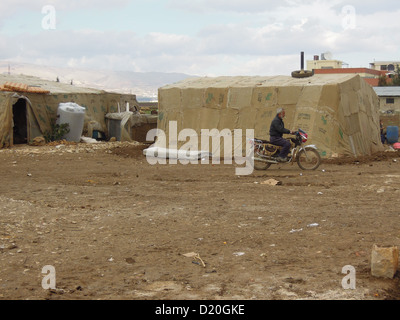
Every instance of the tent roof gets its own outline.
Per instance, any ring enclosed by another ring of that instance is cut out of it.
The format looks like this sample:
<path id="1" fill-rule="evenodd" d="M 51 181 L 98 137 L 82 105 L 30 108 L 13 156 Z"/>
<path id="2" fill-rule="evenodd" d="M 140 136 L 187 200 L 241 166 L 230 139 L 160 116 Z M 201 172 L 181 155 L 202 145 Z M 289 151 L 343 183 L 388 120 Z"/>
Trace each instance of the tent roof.
<path id="1" fill-rule="evenodd" d="M 287 86 L 322 85 L 335 84 L 347 81 L 355 77 L 359 77 L 359 75 L 347 74 L 319 74 L 311 77 L 299 79 L 288 76 L 233 76 L 231 77 L 227 76 L 219 77 L 189 78 L 173 84 L 162 87 L 161 89 L 177 88 L 194 88 L 217 87 L 225 88 L 228 87 L 276 87 Z"/>
<path id="2" fill-rule="evenodd" d="M 0 74 L 0 86 L 6 82 L 10 82 L 21 83 L 25 84 L 29 86 L 38 87 L 45 89 L 49 91 L 53 94 L 66 93 L 74 94 L 75 93 L 104 93 L 104 91 L 89 88 L 85 88 L 59 82 L 46 80 L 37 77 L 26 75 L 16 75 Z"/>

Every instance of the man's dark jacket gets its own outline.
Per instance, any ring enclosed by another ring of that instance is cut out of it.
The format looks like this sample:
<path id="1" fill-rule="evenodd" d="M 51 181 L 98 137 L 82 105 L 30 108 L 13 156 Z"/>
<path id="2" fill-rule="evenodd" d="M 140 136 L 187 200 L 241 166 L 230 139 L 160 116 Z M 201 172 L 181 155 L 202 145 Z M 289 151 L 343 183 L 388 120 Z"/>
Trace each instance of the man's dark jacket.
<path id="1" fill-rule="evenodd" d="M 283 120 L 277 115 L 274 119 L 271 124 L 270 131 L 269 133 L 271 137 L 282 137 L 284 133 L 285 134 L 290 134 L 290 130 L 286 129 L 285 129 Z"/>

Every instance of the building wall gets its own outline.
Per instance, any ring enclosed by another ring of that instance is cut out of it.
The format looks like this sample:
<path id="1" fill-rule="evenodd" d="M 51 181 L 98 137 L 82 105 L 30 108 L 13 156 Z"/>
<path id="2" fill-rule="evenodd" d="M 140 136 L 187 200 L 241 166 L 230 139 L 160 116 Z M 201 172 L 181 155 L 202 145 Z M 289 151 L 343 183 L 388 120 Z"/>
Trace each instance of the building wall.
<path id="1" fill-rule="evenodd" d="M 383 73 L 383 72 L 371 69 L 365 68 L 334 68 L 332 69 L 320 69 L 314 70 L 315 75 L 316 74 L 358 74 L 363 78 L 378 78 L 386 73 Z"/>
<path id="2" fill-rule="evenodd" d="M 382 121 L 385 128 L 388 126 L 396 126 L 400 127 L 400 97 L 385 97 L 381 96 L 380 98 L 379 96 L 380 104 L 380 118 Z M 393 99 L 393 103 L 388 103 L 387 99 Z"/>
<path id="3" fill-rule="evenodd" d="M 400 65 L 400 61 L 382 61 L 378 62 L 370 63 L 370 68 L 375 70 L 384 71 L 395 71 L 398 64 L 399 65 Z M 389 65 L 390 65 L 394 66 L 394 70 L 389 70 Z"/>
<path id="4" fill-rule="evenodd" d="M 364 68 L 335 68 L 333 69 L 318 69 L 314 70 L 314 74 L 358 74 L 362 78 L 370 85 L 373 87 L 378 86 L 380 76 L 387 74 L 384 72 L 372 69 Z M 387 79 L 387 82 L 390 83 L 390 79 Z"/>
<path id="5" fill-rule="evenodd" d="M 334 69 L 338 68 L 342 68 L 343 64 L 342 61 L 334 60 L 311 60 L 307 61 L 307 70 L 320 69 L 330 69 L 334 68 Z"/>
<path id="6" fill-rule="evenodd" d="M 381 112 L 385 112 L 387 113 L 389 111 L 400 112 L 400 97 L 380 97 L 380 108 Z"/>

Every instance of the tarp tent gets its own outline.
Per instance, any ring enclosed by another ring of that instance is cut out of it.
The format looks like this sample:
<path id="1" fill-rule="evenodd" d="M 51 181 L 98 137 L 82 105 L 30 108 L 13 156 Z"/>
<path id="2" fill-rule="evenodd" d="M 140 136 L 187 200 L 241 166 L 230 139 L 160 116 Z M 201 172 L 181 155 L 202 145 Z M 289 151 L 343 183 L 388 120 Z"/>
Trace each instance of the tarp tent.
<path id="1" fill-rule="evenodd" d="M 84 133 L 90 132 L 94 129 L 107 133 L 106 115 L 110 113 L 117 113 L 120 107 L 124 112 L 127 101 L 132 108 L 139 107 L 137 100 L 135 95 L 112 93 L 100 90 L 79 87 L 54 81 L 47 81 L 36 77 L 21 75 L 0 75 L 0 148 L 13 145 L 17 137 L 23 142 L 22 135 L 28 143 L 38 136 L 42 136 L 51 130 L 51 124 L 56 121 L 57 115 L 57 110 L 60 103 L 73 102 L 85 108 L 86 109 L 84 129 Z M 3 85 L 7 83 L 21 84 L 12 88 Z M 129 135 L 123 134 L 126 140 L 130 140 Z"/>
<path id="2" fill-rule="evenodd" d="M 169 121 L 176 121 L 178 133 L 184 129 L 193 129 L 199 137 L 202 129 L 233 130 L 242 129 L 244 134 L 246 129 L 254 129 L 256 138 L 269 139 L 269 127 L 278 107 L 286 108 L 285 126 L 291 130 L 304 129 L 309 135 L 309 144 L 315 144 L 323 157 L 346 155 L 358 156 L 371 154 L 383 149 L 380 139 L 379 128 L 379 107 L 378 98 L 373 89 L 358 75 L 316 75 L 308 78 L 298 79 L 286 76 L 260 77 L 241 77 L 192 78 L 159 88 L 159 115 L 158 128 L 166 133 L 165 138 L 160 135 L 154 147 L 168 147 L 171 137 L 169 137 Z M 224 146 L 222 142 L 217 156 L 224 156 Z M 178 149 L 184 145 L 186 141 L 175 141 Z M 199 141 L 198 150 L 214 152 L 216 150 L 204 150 Z M 242 155 L 245 151 L 245 136 L 242 145 Z"/>

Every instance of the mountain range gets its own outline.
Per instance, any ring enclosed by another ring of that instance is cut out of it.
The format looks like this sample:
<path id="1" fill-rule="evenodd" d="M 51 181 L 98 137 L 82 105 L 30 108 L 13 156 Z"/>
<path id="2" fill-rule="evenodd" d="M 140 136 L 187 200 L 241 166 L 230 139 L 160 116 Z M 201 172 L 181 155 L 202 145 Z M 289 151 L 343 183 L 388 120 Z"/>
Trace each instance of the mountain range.
<path id="1" fill-rule="evenodd" d="M 33 76 L 48 80 L 54 81 L 58 80 L 65 83 L 72 83 L 77 86 L 92 88 L 113 92 L 133 94 L 137 95 L 137 100 L 145 102 L 150 101 L 157 101 L 158 93 L 158 88 L 170 84 L 195 76 L 179 73 L 145 72 L 117 71 L 81 69 L 66 67 L 54 67 L 8 61 L 0 61 L 0 73 L 5 74 L 9 73 L 14 74 L 21 74 Z"/>

